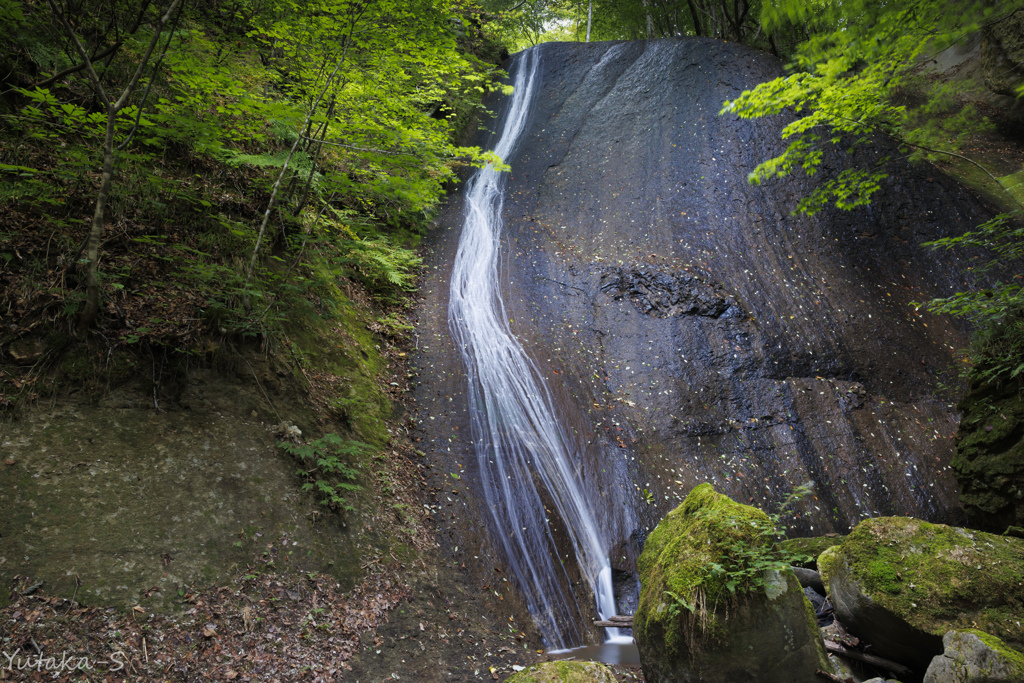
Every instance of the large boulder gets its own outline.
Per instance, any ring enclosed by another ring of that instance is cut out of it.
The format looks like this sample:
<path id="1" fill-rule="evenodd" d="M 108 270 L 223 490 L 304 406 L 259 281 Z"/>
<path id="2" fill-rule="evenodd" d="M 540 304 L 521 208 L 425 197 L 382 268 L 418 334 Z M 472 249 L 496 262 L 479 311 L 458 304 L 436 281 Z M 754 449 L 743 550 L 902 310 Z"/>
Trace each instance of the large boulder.
<path id="1" fill-rule="evenodd" d="M 948 631 L 943 638 L 944 648 L 943 654 L 934 658 L 925 675 L 924 683 L 1018 683 L 1024 680 L 1024 655 L 1009 648 L 998 638 L 977 630 Z"/>
<path id="2" fill-rule="evenodd" d="M 505 683 L 616 683 L 616 678 L 609 668 L 599 663 L 591 662 L 553 661 L 532 665 L 506 679 Z"/>
<path id="3" fill-rule="evenodd" d="M 957 451 L 951 463 L 961 489 L 960 498 L 971 526 L 995 533 L 1002 533 L 1010 526 L 1024 526 L 1024 400 L 1021 396 L 1024 383 L 1013 381 L 997 384 L 975 380 L 959 406 L 963 414 L 957 436 Z"/>
<path id="4" fill-rule="evenodd" d="M 996 93 L 1012 97 L 1016 95 L 1016 91 L 1024 82 L 1024 10 L 1018 10 L 1001 21 L 997 22 L 986 28 L 983 34 L 981 55 L 985 82 L 989 89 Z"/>
<path id="5" fill-rule="evenodd" d="M 872 645 L 871 652 L 924 672 L 933 658 L 943 652 L 942 636 L 949 630 L 977 628 L 998 636 L 1015 648 L 1024 645 L 1024 627 L 1020 624 L 1024 608 L 1024 540 L 925 522 L 906 517 L 886 517 L 863 520 L 842 543 L 819 556 L 819 568 L 827 584 L 837 618 L 853 633 Z"/>
<path id="6" fill-rule="evenodd" d="M 649 536 L 638 562 L 641 584 L 640 605 L 634 617 L 634 633 L 647 683 L 701 681 L 707 683 L 757 681 L 761 683 L 815 681 L 817 669 L 831 671 L 812 609 L 792 571 L 768 569 L 742 579 L 742 570 L 766 566 L 759 558 L 771 540 L 763 531 L 771 526 L 768 516 L 757 508 L 741 505 L 714 491 L 709 483 L 694 488 L 681 505 L 667 515 Z M 739 579 L 741 583 L 734 594 L 728 586 Z"/>

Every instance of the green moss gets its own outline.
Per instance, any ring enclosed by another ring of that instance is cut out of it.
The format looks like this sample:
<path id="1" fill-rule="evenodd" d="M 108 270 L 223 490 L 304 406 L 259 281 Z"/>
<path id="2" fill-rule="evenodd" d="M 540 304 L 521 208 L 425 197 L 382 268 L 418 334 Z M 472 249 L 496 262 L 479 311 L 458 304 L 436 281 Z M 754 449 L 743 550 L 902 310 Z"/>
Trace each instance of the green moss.
<path id="1" fill-rule="evenodd" d="M 734 502 L 726 496 L 717 493 L 710 484 L 702 484 L 693 489 L 681 505 L 669 513 L 648 538 L 638 562 L 638 570 L 650 586 L 642 594 L 635 621 L 638 630 L 659 631 L 664 628 L 664 638 L 670 652 L 681 651 L 686 640 L 682 619 L 666 618 L 670 614 L 689 604 L 700 610 L 703 603 L 712 609 L 703 629 L 706 635 L 713 638 L 720 633 L 722 625 L 714 612 L 714 605 L 731 599 L 724 575 L 713 571 L 712 564 L 720 562 L 734 544 L 764 544 L 764 539 L 749 522 L 769 523 L 769 517 L 761 510 Z"/>
<path id="2" fill-rule="evenodd" d="M 1024 526 L 1024 412 L 1023 383 L 1007 382 L 1001 385 L 976 381 L 958 407 L 964 415 L 957 436 L 957 451 L 951 463 L 961 489 L 961 501 L 972 525 L 998 534 L 1010 526 Z"/>
<path id="3" fill-rule="evenodd" d="M 963 629 L 964 632 L 973 634 L 981 640 L 985 645 L 1005 659 L 1014 666 L 1024 673 L 1024 654 L 1012 649 L 1002 640 L 986 632 L 976 629 Z"/>
<path id="4" fill-rule="evenodd" d="M 1024 168 L 1021 171 L 1005 176 L 998 178 L 1000 183 L 1013 197 L 1018 203 L 1024 204 Z"/>
<path id="5" fill-rule="evenodd" d="M 505 683 L 615 683 L 616 679 L 611 670 L 601 664 L 594 662 L 582 662 L 557 661 L 538 664 L 529 667 L 506 679 Z"/>
<path id="6" fill-rule="evenodd" d="M 287 325 L 285 330 L 287 342 L 291 344 L 291 351 L 307 372 L 328 373 L 341 381 L 332 384 L 333 394 L 328 401 L 336 416 L 348 422 L 361 440 L 376 447 L 382 446 L 389 438 L 385 420 L 392 416 L 393 406 L 377 381 L 388 363 L 380 354 L 377 338 L 366 328 L 369 323 L 368 313 L 352 305 L 339 290 L 329 293 L 336 299 L 332 316 L 325 318 L 305 317 L 301 322 Z"/>
<path id="7" fill-rule="evenodd" d="M 780 545 L 786 551 L 794 555 L 806 555 L 811 559 L 799 565 L 809 569 L 816 569 L 816 558 L 828 548 L 838 545 L 842 542 L 843 536 L 834 536 L 811 537 L 793 538 L 782 541 Z"/>
<path id="8" fill-rule="evenodd" d="M 816 566 L 824 586 L 828 589 L 831 577 L 834 571 L 835 565 L 840 556 L 840 546 L 831 546 L 824 551 L 818 556 Z"/>
<path id="9" fill-rule="evenodd" d="M 879 604 L 921 630 L 940 636 L 949 630 L 975 627 L 998 636 L 1012 645 L 1024 645 L 1024 629 L 1020 624 L 1020 614 L 1024 613 L 1024 541 L 901 517 L 865 519 L 848 536 L 841 547 L 841 553 L 868 595 Z"/>
<path id="10" fill-rule="evenodd" d="M 998 182 L 987 173 L 968 161 L 952 158 L 944 158 L 938 166 L 947 173 L 986 197 L 1001 211 L 1009 212 L 1019 208 L 1014 201 L 1017 195 L 1015 190 L 1011 190 L 1010 186 L 1015 185 L 1014 179 L 1017 174 L 1000 178 Z"/>

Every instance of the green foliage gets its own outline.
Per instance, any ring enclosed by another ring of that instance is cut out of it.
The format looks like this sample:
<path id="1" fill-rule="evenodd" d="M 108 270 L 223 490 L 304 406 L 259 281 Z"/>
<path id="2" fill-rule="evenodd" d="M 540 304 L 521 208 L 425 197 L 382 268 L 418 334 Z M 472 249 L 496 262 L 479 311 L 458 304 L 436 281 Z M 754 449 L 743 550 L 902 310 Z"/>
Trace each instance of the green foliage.
<path id="1" fill-rule="evenodd" d="M 761 517 L 740 518 L 723 512 L 720 508 L 708 507 L 699 509 L 695 514 L 720 528 L 733 531 L 722 536 L 725 540 L 721 548 L 721 561 L 711 563 L 712 572 L 722 580 L 729 593 L 753 593 L 764 589 L 766 572 L 783 572 L 792 566 L 808 561 L 808 556 L 780 545 L 786 528 L 782 522 L 782 517 L 792 510 L 794 505 L 812 493 L 812 484 L 806 483 L 795 488 L 787 497 L 777 512 Z M 677 597 L 680 603 L 692 612 L 693 608 Z"/>
<path id="2" fill-rule="evenodd" d="M 488 28 L 512 50 L 519 50 L 539 43 L 553 41 L 584 41 L 587 35 L 588 10 L 591 15 L 591 40 L 626 40 L 686 36 L 703 36 L 754 44 L 768 49 L 773 47 L 757 21 L 764 3 L 759 0 L 580 0 L 486 0 L 485 7 L 496 14 L 497 20 Z"/>
<path id="3" fill-rule="evenodd" d="M 295 444 L 283 441 L 278 442 L 278 446 L 301 462 L 304 466 L 296 472 L 304 481 L 303 490 L 316 492 L 322 504 L 338 510 L 350 512 L 355 511 L 355 507 L 350 503 L 349 498 L 353 493 L 360 491 L 363 487 L 356 483 L 360 473 L 359 464 L 352 462 L 373 452 L 373 448 L 359 441 L 344 440 L 336 434 L 328 434 L 306 444 Z"/>
<path id="4" fill-rule="evenodd" d="M 790 143 L 781 155 L 761 163 L 750 176 L 751 183 L 785 177 L 798 170 L 813 177 L 821 167 L 828 147 L 849 152 L 887 135 L 903 145 L 903 152 L 912 159 L 934 158 L 957 153 L 968 138 L 990 125 L 970 107 L 960 107 L 952 87 L 928 81 L 922 69 L 931 56 L 976 32 L 986 23 L 1024 5 L 1021 0 L 995 5 L 984 1 L 954 3 L 949 0 L 924 0 L 909 5 L 871 0 L 805 2 L 794 0 L 776 0 L 763 6 L 762 21 L 768 32 L 795 21 L 805 26 L 809 37 L 796 47 L 790 67 L 793 73 L 762 84 L 723 105 L 722 112 L 750 119 L 790 111 L 797 118 L 783 129 L 782 137 Z M 866 168 L 850 169 L 816 187 L 796 208 L 797 213 L 811 214 L 832 203 L 844 210 L 868 204 L 891 159 L 879 158 Z M 909 106 L 898 95 L 907 92 L 921 93 L 920 104 Z"/>
<path id="5" fill-rule="evenodd" d="M 0 0 L 0 25 L 5 25 L 9 27 L 17 27 L 24 19 L 24 15 L 21 7 L 21 3 L 16 0 Z"/>
<path id="6" fill-rule="evenodd" d="M 455 142 L 501 74 L 492 61 L 498 49 L 483 36 L 484 17 L 477 5 L 449 0 L 318 0 L 311 2 L 232 0 L 215 11 L 203 3 L 184 3 L 182 14 L 159 35 L 158 48 L 125 106 L 114 114 L 114 178 L 106 208 L 103 264 L 98 279 L 104 303 L 99 324 L 115 330 L 105 337 L 129 344 L 166 340 L 173 329 L 177 345 L 203 352 L 212 345 L 198 340 L 201 334 L 254 336 L 277 332 L 283 321 L 305 315 L 331 315 L 340 280 L 365 286 L 375 303 L 392 304 L 413 290 L 419 261 L 413 250 L 460 165 L 503 164 L 491 154 Z M 97 108 L 87 69 L 75 69 L 77 53 L 69 29 L 61 35 L 46 3 L 0 0 L 0 27 L 9 27 L 13 48 L 0 57 L 11 92 L 0 112 L 0 136 L 16 143 L 0 146 L 0 208 L 36 228 L 18 232 L 0 253 L 0 265 L 9 263 L 0 287 L 0 304 L 15 320 L 20 313 L 74 315 L 82 304 L 82 225 L 94 211 L 107 115 Z M 57 5 L 74 20 L 74 33 L 100 70 L 105 88 L 115 93 L 136 70 L 154 36 L 156 5 L 127 1 L 61 0 Z"/>
<path id="7" fill-rule="evenodd" d="M 959 236 L 929 242 L 924 245 L 937 249 L 971 249 L 987 254 L 987 260 L 972 269 L 976 273 L 1009 276 L 1009 281 L 998 280 L 990 286 L 974 290 L 959 292 L 949 297 L 935 299 L 925 304 L 931 312 L 948 314 L 969 319 L 975 326 L 970 351 L 972 362 L 970 370 L 986 382 L 1002 379 L 1013 379 L 1024 373 L 1024 290 L 1021 283 L 1021 275 L 1015 272 L 1024 254 L 1024 224 L 1021 211 L 1010 214 L 1002 214 L 981 225 L 977 229 Z"/>

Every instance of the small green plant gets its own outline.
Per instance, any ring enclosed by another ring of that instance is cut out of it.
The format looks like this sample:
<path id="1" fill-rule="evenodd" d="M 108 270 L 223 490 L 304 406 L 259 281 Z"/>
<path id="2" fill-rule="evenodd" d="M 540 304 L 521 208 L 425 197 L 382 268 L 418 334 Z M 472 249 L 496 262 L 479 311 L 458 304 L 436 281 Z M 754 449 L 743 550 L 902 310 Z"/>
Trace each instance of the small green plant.
<path id="1" fill-rule="evenodd" d="M 717 526 L 732 529 L 738 533 L 728 535 L 723 545 L 721 561 L 710 564 L 713 574 L 722 578 L 725 587 L 731 594 L 756 592 L 764 588 L 766 573 L 773 571 L 778 572 L 810 559 L 807 555 L 790 551 L 780 546 L 778 542 L 784 538 L 785 526 L 781 519 L 800 501 L 812 493 L 812 483 L 805 483 L 795 488 L 784 501 L 777 512 L 768 514 L 766 518 L 739 518 L 723 515 L 716 510 L 707 508 L 700 510 L 697 514 L 714 521 Z M 693 608 L 681 598 L 673 597 L 692 612 Z"/>
<path id="2" fill-rule="evenodd" d="M 695 610 L 696 606 L 685 598 L 671 591 L 664 591 L 664 593 L 670 600 L 668 604 L 668 611 L 670 618 L 674 619 L 681 615 L 681 609 L 685 608 L 689 613 L 693 614 Z"/>
<path id="3" fill-rule="evenodd" d="M 344 439 L 332 433 L 305 444 L 295 444 L 287 442 L 278 442 L 278 446 L 298 459 L 304 465 L 296 473 L 305 480 L 302 489 L 308 491 L 315 491 L 319 494 L 321 503 L 332 508 L 349 512 L 356 510 L 349 502 L 348 496 L 363 489 L 361 485 L 354 483 L 359 478 L 359 465 L 351 462 L 372 452 L 373 448 L 362 442 Z"/>

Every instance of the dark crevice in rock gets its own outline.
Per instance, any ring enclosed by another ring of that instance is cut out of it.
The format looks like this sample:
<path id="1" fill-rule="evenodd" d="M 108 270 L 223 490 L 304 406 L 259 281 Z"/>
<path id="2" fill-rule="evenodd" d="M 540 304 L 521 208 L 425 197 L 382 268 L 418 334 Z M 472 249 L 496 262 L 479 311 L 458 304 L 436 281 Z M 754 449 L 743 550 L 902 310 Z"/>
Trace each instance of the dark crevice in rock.
<path id="1" fill-rule="evenodd" d="M 690 315 L 712 318 L 719 318 L 725 315 L 740 317 L 743 313 L 737 303 L 718 285 L 705 282 L 696 276 L 640 266 L 636 268 L 619 268 L 606 273 L 602 277 L 600 289 L 617 301 L 627 297 L 645 315 L 662 318 Z"/>

